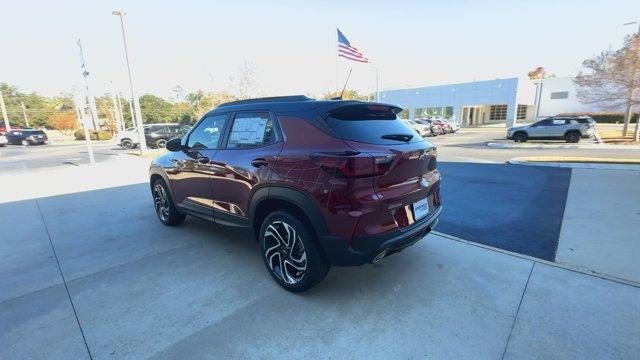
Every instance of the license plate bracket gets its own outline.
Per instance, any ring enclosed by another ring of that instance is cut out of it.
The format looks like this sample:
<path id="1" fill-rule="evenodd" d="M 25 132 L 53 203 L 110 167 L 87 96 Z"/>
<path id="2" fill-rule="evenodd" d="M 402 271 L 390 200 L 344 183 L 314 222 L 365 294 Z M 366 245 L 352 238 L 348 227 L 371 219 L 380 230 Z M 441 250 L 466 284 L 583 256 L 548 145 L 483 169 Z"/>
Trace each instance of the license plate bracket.
<path id="1" fill-rule="evenodd" d="M 429 212 L 428 202 L 428 198 L 424 198 L 412 204 L 413 213 L 415 222 L 416 221 L 418 221 L 427 216 Z"/>

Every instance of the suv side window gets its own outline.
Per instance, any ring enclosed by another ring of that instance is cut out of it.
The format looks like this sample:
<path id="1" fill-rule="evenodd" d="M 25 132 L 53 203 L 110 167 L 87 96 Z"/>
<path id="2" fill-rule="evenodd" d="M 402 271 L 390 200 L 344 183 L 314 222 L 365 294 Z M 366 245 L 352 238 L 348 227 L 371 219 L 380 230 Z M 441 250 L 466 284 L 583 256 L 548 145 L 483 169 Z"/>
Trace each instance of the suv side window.
<path id="1" fill-rule="evenodd" d="M 189 136 L 187 144 L 187 147 L 195 149 L 214 149 L 218 148 L 220 138 L 223 131 L 228 116 L 225 114 L 221 115 L 209 116 L 202 120 Z"/>
<path id="2" fill-rule="evenodd" d="M 250 113 L 239 113 L 235 115 L 227 144 L 227 148 L 232 149 L 242 149 L 262 146 L 276 142 L 276 137 L 272 120 L 270 114 L 266 112 L 252 112 Z"/>
<path id="3" fill-rule="evenodd" d="M 537 126 L 548 126 L 552 125 L 553 120 L 549 119 L 544 119 L 546 120 L 542 120 L 534 124 Z"/>
<path id="4" fill-rule="evenodd" d="M 552 121 L 552 125 L 556 125 L 555 126 L 568 124 L 568 121 L 564 119 L 556 119 Z"/>

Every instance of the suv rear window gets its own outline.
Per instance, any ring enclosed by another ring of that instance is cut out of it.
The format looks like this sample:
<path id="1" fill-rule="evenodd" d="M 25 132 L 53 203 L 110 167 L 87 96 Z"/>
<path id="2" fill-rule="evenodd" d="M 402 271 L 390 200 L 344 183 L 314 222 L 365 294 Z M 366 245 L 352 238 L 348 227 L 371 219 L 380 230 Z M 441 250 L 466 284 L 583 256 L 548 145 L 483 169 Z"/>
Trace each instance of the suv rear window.
<path id="1" fill-rule="evenodd" d="M 326 118 L 328 124 L 334 132 L 337 137 L 346 140 L 365 143 L 385 145 L 424 141 L 425 140 L 407 124 L 395 116 L 399 109 L 386 106 L 372 105 L 349 105 L 337 109 L 329 113 Z M 396 136 L 412 136 L 409 141 L 405 141 L 393 138 L 394 134 Z"/>

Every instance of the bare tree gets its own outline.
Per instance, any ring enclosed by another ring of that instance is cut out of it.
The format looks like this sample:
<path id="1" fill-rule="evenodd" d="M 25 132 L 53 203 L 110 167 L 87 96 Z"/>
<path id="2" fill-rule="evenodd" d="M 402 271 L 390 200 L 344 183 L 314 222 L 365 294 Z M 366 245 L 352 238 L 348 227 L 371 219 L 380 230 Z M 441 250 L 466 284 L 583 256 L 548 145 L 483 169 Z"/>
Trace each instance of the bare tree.
<path id="1" fill-rule="evenodd" d="M 230 80 L 232 91 L 237 98 L 241 100 L 250 98 L 255 92 L 257 88 L 257 81 L 255 68 L 251 62 L 244 62 L 240 67 L 237 73 L 231 76 L 229 80 Z"/>
<path id="2" fill-rule="evenodd" d="M 630 120 L 632 116 L 632 109 L 640 104 L 640 35 L 635 35 L 626 37 L 622 48 L 617 50 L 609 49 L 604 51 L 590 59 L 584 60 L 582 64 L 583 68 L 574 80 L 579 87 L 577 94 L 580 102 L 594 104 L 604 109 L 616 109 L 626 105 L 626 113 L 622 135 L 626 136 Z M 638 141 L 640 121 L 638 120 L 634 134 L 635 141 Z"/>

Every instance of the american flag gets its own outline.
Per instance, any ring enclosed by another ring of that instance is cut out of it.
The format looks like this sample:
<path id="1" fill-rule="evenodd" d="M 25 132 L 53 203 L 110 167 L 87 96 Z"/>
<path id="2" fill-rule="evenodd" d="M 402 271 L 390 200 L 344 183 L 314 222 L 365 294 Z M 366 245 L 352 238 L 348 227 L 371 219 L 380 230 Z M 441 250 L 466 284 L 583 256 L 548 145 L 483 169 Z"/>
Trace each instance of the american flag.
<path id="1" fill-rule="evenodd" d="M 338 56 L 341 57 L 358 62 L 365 63 L 369 63 L 369 60 L 356 48 L 352 46 L 342 32 L 337 28 L 338 44 Z"/>

